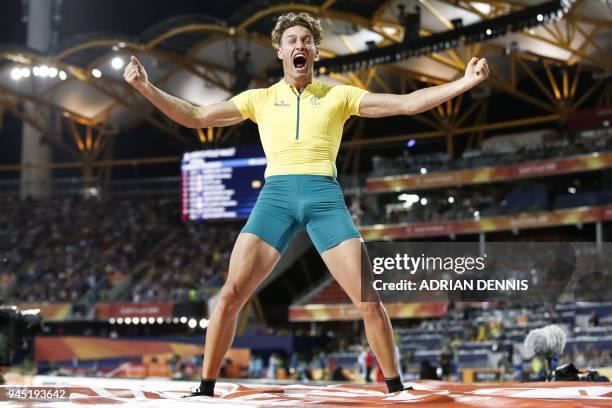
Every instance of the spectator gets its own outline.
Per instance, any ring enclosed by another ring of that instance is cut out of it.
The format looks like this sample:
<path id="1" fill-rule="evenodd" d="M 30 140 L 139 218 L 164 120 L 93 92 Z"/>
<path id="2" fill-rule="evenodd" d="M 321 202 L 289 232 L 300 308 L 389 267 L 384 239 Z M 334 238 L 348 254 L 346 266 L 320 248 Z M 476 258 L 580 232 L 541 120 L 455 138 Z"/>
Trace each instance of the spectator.
<path id="1" fill-rule="evenodd" d="M 420 370 L 420 374 L 419 378 L 422 379 L 439 380 L 438 376 L 436 372 L 436 367 L 432 366 L 429 360 L 425 360 L 421 362 Z"/>
<path id="2" fill-rule="evenodd" d="M 599 325 L 599 319 L 596 312 L 594 311 L 593 311 L 589 319 L 589 326 L 594 327 L 598 327 Z"/>
<path id="3" fill-rule="evenodd" d="M 446 345 L 443 349 L 439 357 L 439 364 L 442 370 L 442 379 L 446 381 L 450 380 L 453 373 L 454 353 L 450 345 Z"/>
<path id="4" fill-rule="evenodd" d="M 266 378 L 269 379 L 276 379 L 277 373 L 277 371 L 280 366 L 280 360 L 277 354 L 276 353 L 272 353 L 269 358 L 268 363 L 267 375 Z"/>

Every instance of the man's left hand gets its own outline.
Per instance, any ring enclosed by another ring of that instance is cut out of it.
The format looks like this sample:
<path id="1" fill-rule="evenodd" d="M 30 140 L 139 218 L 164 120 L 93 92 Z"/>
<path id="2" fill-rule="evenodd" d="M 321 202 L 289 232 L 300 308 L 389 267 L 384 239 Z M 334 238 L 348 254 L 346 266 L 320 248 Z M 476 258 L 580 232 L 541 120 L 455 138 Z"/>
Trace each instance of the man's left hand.
<path id="1" fill-rule="evenodd" d="M 475 86 L 479 83 L 483 81 L 488 77 L 489 73 L 489 68 L 487 62 L 485 58 L 481 58 L 473 57 L 469 62 L 465 71 L 464 79 L 470 88 Z"/>

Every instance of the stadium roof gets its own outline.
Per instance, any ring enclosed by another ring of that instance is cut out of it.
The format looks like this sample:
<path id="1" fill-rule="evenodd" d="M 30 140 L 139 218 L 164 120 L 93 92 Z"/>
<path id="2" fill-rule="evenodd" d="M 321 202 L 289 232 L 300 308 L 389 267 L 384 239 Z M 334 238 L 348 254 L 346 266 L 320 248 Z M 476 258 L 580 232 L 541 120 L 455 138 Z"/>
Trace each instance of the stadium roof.
<path id="1" fill-rule="evenodd" d="M 461 19 L 464 26 L 514 12 L 542 2 L 530 0 L 511 1 L 491 0 L 422 0 L 418 1 L 396 0 L 314 0 L 299 2 L 259 1 L 247 2 L 225 19 L 202 14 L 170 17 L 134 36 L 98 33 L 81 34 L 59 43 L 45 54 L 23 46 L 0 45 L 0 107 L 30 121 L 16 106 L 25 100 L 58 110 L 78 124 L 98 127 L 111 134 L 120 132 L 144 120 L 161 128 L 169 134 L 188 143 L 185 133 L 152 115 L 153 109 L 122 80 L 122 69 L 113 69 L 113 59 L 118 56 L 126 61 L 131 53 L 138 55 L 153 82 L 169 92 L 197 104 L 207 104 L 228 99 L 233 78 L 233 50 L 250 50 L 255 68 L 253 86 L 267 86 L 266 71 L 279 65 L 268 38 L 276 16 L 286 11 L 305 10 L 321 18 L 324 30 L 321 52 L 323 59 L 367 50 L 371 40 L 379 47 L 402 41 L 403 28 L 398 22 L 398 4 L 403 3 L 409 11 L 418 3 L 421 8 L 421 37 L 454 29 L 452 20 Z M 511 82 L 533 73 L 527 68 L 517 71 L 504 50 L 513 43 L 522 65 L 545 60 L 545 67 L 557 65 L 572 66 L 580 63 L 581 69 L 601 74 L 612 70 L 612 60 L 609 51 L 612 47 L 612 11 L 606 2 L 596 0 L 578 0 L 563 20 L 510 33 L 493 39 L 404 60 L 359 73 L 350 72 L 321 75 L 321 79 L 333 83 L 350 83 L 381 92 L 397 92 L 402 89 L 397 74 L 432 84 L 448 81 L 463 75 L 466 59 L 473 55 L 486 56 L 494 70 L 492 74 L 493 91 L 519 92 L 511 89 Z M 58 69 L 56 77 L 35 80 L 33 75 L 15 81 L 16 68 L 31 68 L 42 65 Z M 62 71 L 66 73 L 66 80 L 59 79 Z M 514 95 L 526 99 L 529 95 Z"/>

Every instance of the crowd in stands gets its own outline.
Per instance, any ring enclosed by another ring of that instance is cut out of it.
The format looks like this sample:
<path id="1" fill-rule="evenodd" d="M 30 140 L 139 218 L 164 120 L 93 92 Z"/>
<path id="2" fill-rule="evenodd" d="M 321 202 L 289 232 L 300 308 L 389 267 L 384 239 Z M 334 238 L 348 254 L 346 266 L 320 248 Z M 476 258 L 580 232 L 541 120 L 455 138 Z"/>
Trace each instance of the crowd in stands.
<path id="1" fill-rule="evenodd" d="M 54 302 L 87 303 L 113 301 L 136 302 L 173 302 L 204 299 L 223 283 L 232 247 L 242 223 L 183 223 L 177 213 L 178 201 L 170 198 L 126 198 L 107 200 L 72 196 L 42 200 L 21 200 L 3 197 L 0 218 L 3 227 L 0 233 L 0 288 L 12 287 L 10 301 L 29 303 L 40 301 Z M 602 190 L 593 193 L 601 201 L 571 201 L 569 197 L 591 197 L 587 191 L 562 192 L 554 196 L 554 187 L 532 183 L 519 186 L 504 195 L 501 189 L 454 189 L 416 194 L 401 194 L 402 201 L 378 206 L 387 210 L 375 219 L 370 208 L 357 206 L 355 201 L 350 206 L 356 222 L 367 225 L 381 222 L 392 223 L 476 219 L 498 214 L 557 209 L 565 206 L 594 205 L 612 202 L 612 191 Z M 131 274 L 132 285 L 119 298 L 109 299 L 112 288 Z"/>
<path id="2" fill-rule="evenodd" d="M 558 325 L 567 333 L 567 344 L 558 364 L 573 363 L 580 369 L 599 369 L 612 366 L 610 347 L 612 340 L 612 303 L 600 303 L 582 307 L 575 304 L 560 304 L 556 308 L 543 304 L 535 304 L 529 307 L 498 308 L 491 304 L 486 308 L 460 308 L 452 310 L 444 318 L 423 320 L 410 327 L 395 322 L 396 340 L 401 372 L 404 379 L 436 379 L 460 382 L 465 369 L 494 369 L 497 380 L 516 381 L 542 380 L 544 375 L 543 366 L 547 363 L 540 358 L 529 356 L 523 346 L 524 339 L 531 329 L 553 323 Z M 331 381 L 381 381 L 381 373 L 375 358 L 365 343 L 351 345 L 351 339 L 335 339 L 335 349 L 316 353 L 309 357 L 289 356 L 265 367 L 281 368 L 276 375 L 289 376 L 294 379 L 311 380 L 314 374 Z M 261 370 L 259 377 L 269 375 L 269 371 Z M 249 371 L 250 378 L 259 378 L 253 372 Z M 311 374 L 299 375 L 300 371 Z"/>
<path id="3" fill-rule="evenodd" d="M 353 198 L 349 209 L 357 225 L 435 222 L 462 220 L 477 220 L 482 218 L 528 212 L 551 211 L 584 206 L 600 206 L 612 203 L 612 189 L 579 191 L 570 188 L 570 192 L 555 192 L 548 186 L 532 184 L 523 184 L 506 193 L 499 189 L 484 188 L 480 191 L 459 190 L 452 188 L 438 192 L 402 193 L 371 203 Z"/>
<path id="4" fill-rule="evenodd" d="M 396 350 L 399 357 L 399 367 L 403 380 L 430 379 L 458 382 L 465 380 L 466 372 L 472 370 L 482 374 L 478 381 L 543 381 L 545 374 L 546 359 L 528 354 L 523 345 L 529 330 L 556 323 L 566 333 L 567 343 L 556 365 L 572 363 L 580 370 L 597 370 L 604 372 L 612 366 L 612 303 L 608 302 L 578 304 L 574 303 L 562 303 L 552 306 L 543 302 L 520 306 L 493 302 L 471 303 L 455 303 L 444 317 L 394 321 Z M 288 353 L 270 350 L 251 352 L 247 363 L 242 364 L 227 357 L 223 362 L 220 377 L 225 378 L 240 378 L 303 381 L 347 381 L 360 383 L 385 381 L 375 356 L 367 345 L 362 328 L 344 331 L 332 330 L 335 322 L 319 325 L 318 334 L 327 333 L 329 340 L 324 348 L 314 348 L 307 352 Z M 153 361 L 157 372 L 174 379 L 199 380 L 203 355 L 177 355 Z M 95 364 L 77 364 L 73 367 L 49 367 L 66 375 L 101 375 L 108 372 L 95 372 L 100 368 Z M 303 335 L 300 329 L 293 328 L 294 335 Z"/>
<path id="5" fill-rule="evenodd" d="M 484 217 L 525 212 L 547 211 L 584 206 L 596 206 L 612 203 L 612 187 L 599 185 L 580 185 L 580 180 L 589 178 L 578 176 L 578 184 L 559 188 L 552 183 L 523 181 L 509 187 L 498 188 L 500 184 L 492 185 L 467 186 L 468 188 L 449 188 L 392 195 L 372 195 L 364 197 L 353 197 L 349 207 L 355 221 L 362 225 L 428 222 L 480 219 Z M 512 144 L 517 138 L 504 137 L 489 139 L 493 142 L 479 150 L 466 150 L 459 159 L 450 160 L 446 152 L 412 155 L 409 149 L 404 150 L 402 156 L 392 158 L 376 156 L 372 159 L 373 169 L 371 177 L 414 174 L 423 175 L 435 172 L 508 165 L 515 163 L 573 156 L 582 154 L 612 150 L 612 131 L 597 137 L 577 137 L 572 141 L 556 137 L 551 141 L 545 141 L 537 131 L 533 134 L 523 134 L 523 144 Z M 534 143 L 533 139 L 540 140 Z"/>
<path id="6" fill-rule="evenodd" d="M 492 184 L 470 185 L 459 188 L 452 187 L 392 194 L 353 194 L 348 206 L 355 222 L 360 225 L 430 222 L 479 219 L 485 217 L 526 212 L 549 211 L 586 206 L 596 206 L 612 203 L 612 187 L 608 182 L 597 184 L 587 175 L 578 175 L 571 183 L 522 180 L 512 184 Z M 437 172 L 507 165 L 516 163 L 572 156 L 612 150 L 612 130 L 602 135 L 598 133 L 596 137 L 577 137 L 572 141 L 555 137 L 549 142 L 538 132 L 523 134 L 522 143 L 513 144 L 522 138 L 503 137 L 488 139 L 492 142 L 478 150 L 466 150 L 460 158 L 450 160 L 446 152 L 412 155 L 410 149 L 405 149 L 400 157 L 386 157 L 376 156 L 372 159 L 373 169 L 370 177 L 379 177 L 397 175 L 425 175 Z"/>
<path id="7" fill-rule="evenodd" d="M 10 294 L 5 301 L 18 303 L 61 302 L 90 304 L 108 301 L 111 289 L 135 271 L 141 271 L 130 297 L 133 302 L 187 300 L 193 297 L 188 291 L 193 288 L 198 289 L 207 279 L 218 275 L 222 281 L 222 274 L 227 267 L 230 251 L 237 232 L 237 227 L 221 224 L 217 226 L 206 224 L 184 224 L 178 215 L 179 201 L 173 197 L 139 197 L 103 199 L 96 197 L 69 196 L 43 199 L 20 199 L 13 197 L 2 197 L 0 204 L 3 210 L 0 214 L 0 284 Z"/>
<path id="8" fill-rule="evenodd" d="M 82 198 L 77 196 L 42 200 L 3 198 L 2 224 L 7 227 L 2 230 L 2 250 L 5 255 L 6 265 L 19 277 L 11 299 L 22 302 L 34 302 L 42 300 L 49 302 L 77 302 L 88 294 L 107 286 L 128 273 L 131 267 L 148 249 L 162 232 L 164 218 L 168 216 L 169 208 L 165 202 L 149 201 L 102 201 L 95 198 Z"/>
<path id="9" fill-rule="evenodd" d="M 543 362 L 540 358 L 529 356 L 523 347 L 524 338 L 531 329 L 554 323 L 563 328 L 567 335 L 567 343 L 558 365 L 572 362 L 581 369 L 609 367 L 612 363 L 610 352 L 610 346 L 612 335 L 612 304 L 604 303 L 582 307 L 575 304 L 560 304 L 555 308 L 542 304 L 529 307 L 480 310 L 476 309 L 463 309 L 453 310 L 444 318 L 433 321 L 425 321 L 415 327 L 398 330 L 402 335 L 401 348 L 404 353 L 405 370 L 415 371 L 423 366 L 424 361 L 433 366 L 445 360 L 444 354 L 453 352 L 451 374 L 454 379 L 459 378 L 460 369 L 473 368 L 500 368 L 501 379 L 514 380 L 531 380 L 541 378 Z"/>
<path id="10" fill-rule="evenodd" d="M 437 222 L 459 220 L 470 220 L 488 217 L 514 214 L 524 212 L 551 211 L 584 206 L 600 206 L 612 203 L 612 186 L 608 187 L 588 183 L 589 177 L 577 176 L 578 185 L 567 185 L 562 182 L 546 184 L 539 182 L 524 181 L 515 185 L 469 186 L 462 188 L 448 188 L 436 190 L 373 195 L 366 199 L 353 198 L 349 207 L 355 221 L 359 221 L 361 225 L 428 222 Z"/>
<path id="11" fill-rule="evenodd" d="M 204 300 L 207 294 L 206 289 L 221 286 L 227 273 L 231 250 L 239 232 L 240 223 L 224 223 L 220 224 L 202 223 L 189 223 L 177 226 L 155 253 L 145 259 L 142 266 L 142 273 L 131 291 L 131 302 L 138 303 L 168 301 L 175 302 L 188 300 L 193 301 Z"/>
<path id="12" fill-rule="evenodd" d="M 419 379 L 432 379 L 458 382 L 463 380 L 467 370 L 479 371 L 484 374 L 485 381 L 537 381 L 545 379 L 546 358 L 528 355 L 523 344 L 528 331 L 553 323 L 561 327 L 568 337 L 565 349 L 556 366 L 571 362 L 580 370 L 600 370 L 612 367 L 610 348 L 612 341 L 612 303 L 559 304 L 555 307 L 543 303 L 520 307 L 485 302 L 479 305 L 457 304 L 442 318 L 394 322 L 400 371 L 404 381 Z M 307 353 L 257 352 L 251 353 L 248 365 L 241 365 L 229 358 L 224 359 L 220 377 L 275 380 L 320 381 L 380 382 L 385 381 L 375 356 L 367 345 L 363 332 L 356 331 L 359 342 L 355 343 L 355 333 L 349 330 L 345 333 L 335 331 L 324 349 L 316 348 Z M 175 379 L 198 379 L 203 355 L 176 355 L 164 362 L 170 367 L 166 371 Z"/>
<path id="13" fill-rule="evenodd" d="M 523 146 L 507 146 L 501 149 L 493 149 L 467 150 L 458 158 L 450 161 L 446 152 L 412 155 L 409 149 L 403 151 L 403 155 L 398 157 L 387 157 L 375 156 L 372 160 L 373 169 L 370 177 L 381 177 L 393 175 L 414 174 L 428 174 L 432 172 L 451 171 L 484 167 L 509 165 L 515 163 L 558 158 L 612 150 L 612 137 L 602 137 L 594 140 L 586 138 L 579 138 L 573 142 L 564 139 Z"/>
<path id="14" fill-rule="evenodd" d="M 0 296 L 10 293 L 8 300 L 23 302 L 93 302 L 113 300 L 145 302 L 200 300 L 206 297 L 208 288 L 220 286 L 227 269 L 231 249 L 239 230 L 239 224 L 184 223 L 178 218 L 179 198 L 141 197 L 103 199 L 97 196 L 84 197 L 74 195 L 40 200 L 21 200 L 11 196 L 0 196 L 2 210 L 0 216 L 0 278 Z M 612 202 L 612 187 L 601 185 L 563 186 L 525 181 L 501 188 L 484 185 L 390 194 L 379 194 L 350 199 L 349 208 L 357 225 L 429 222 L 478 219 L 491 216 L 608 204 Z M 516 147 L 512 153 L 483 149 L 478 152 L 466 151 L 461 159 L 449 161 L 445 154 L 408 155 L 392 160 L 374 159 L 374 174 L 417 173 L 456 169 L 572 155 L 612 148 L 611 137 L 600 137 L 594 139 L 558 140 Z M 131 275 L 133 286 L 118 299 L 110 299 L 112 288 Z"/>

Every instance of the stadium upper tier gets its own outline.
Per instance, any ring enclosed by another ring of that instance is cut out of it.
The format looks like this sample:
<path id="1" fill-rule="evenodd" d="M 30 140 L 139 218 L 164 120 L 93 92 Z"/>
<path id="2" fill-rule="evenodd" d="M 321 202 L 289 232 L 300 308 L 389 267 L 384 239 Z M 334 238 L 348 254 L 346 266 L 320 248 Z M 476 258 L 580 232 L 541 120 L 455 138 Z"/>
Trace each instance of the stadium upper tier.
<path id="1" fill-rule="evenodd" d="M 362 225 L 387 224 L 419 223 L 470 220 L 478 220 L 495 217 L 501 217 L 524 213 L 534 213 L 559 211 L 584 207 L 604 207 L 612 203 L 612 189 L 595 189 L 583 188 L 578 191 L 575 187 L 564 185 L 556 188 L 552 186 L 538 183 L 522 183 L 513 188 L 504 190 L 462 191 L 458 189 L 441 190 L 437 195 L 432 193 L 408 194 L 400 194 L 386 200 L 380 198 L 379 205 L 379 211 L 362 210 Z"/>
<path id="2" fill-rule="evenodd" d="M 479 57 L 486 56 L 502 77 L 511 76 L 506 53 L 513 52 L 530 64 L 534 61 L 533 55 L 551 62 L 556 70 L 556 61 L 580 62 L 589 72 L 610 68 L 610 62 L 597 50 L 610 48 L 609 25 L 604 16 L 608 11 L 603 1 L 590 1 L 574 6 L 573 1 L 558 2 L 553 8 L 526 17 L 521 12 L 553 2 L 511 1 L 455 3 L 451 1 L 434 0 L 421 10 L 420 30 L 414 40 L 405 35 L 406 28 L 398 18 L 398 2 L 373 0 L 297 1 L 289 3 L 276 0 L 247 2 L 223 19 L 208 14 L 173 16 L 136 35 L 128 36 L 117 33 L 86 33 L 63 39 L 45 54 L 21 45 L 0 45 L 0 86 L 5 100 L 2 104 L 16 114 L 20 114 L 12 105 L 23 100 L 56 110 L 79 123 L 98 127 L 111 134 L 123 131 L 141 121 L 146 121 L 189 145 L 193 138 L 152 117 L 151 107 L 131 91 L 121 77 L 122 69 L 131 54 L 137 54 L 146 68 L 151 80 L 169 92 L 196 104 L 208 104 L 225 100 L 231 95 L 236 78 L 234 50 L 249 51 L 251 55 L 253 87 L 268 85 L 267 71 L 279 68 L 269 36 L 278 14 L 290 11 L 307 11 L 321 19 L 324 35 L 321 45 L 321 64 L 332 67 L 331 61 L 340 59 L 339 72 L 321 73 L 321 78 L 332 83 L 350 83 L 381 92 L 396 82 L 397 74 L 404 73 L 413 79 L 434 83 L 451 81 L 464 71 L 463 55 L 478 51 Z M 374 80 L 354 80 L 350 74 L 371 66 L 380 67 Z M 490 82 L 495 91 L 507 92 L 510 82 L 497 80 Z M 515 80 L 529 79 L 530 70 L 511 72 Z M 504 17 L 504 22 L 489 28 L 487 21 Z M 442 50 L 451 52 L 452 58 L 438 58 L 436 54 Z M 470 26 L 476 26 L 477 32 L 466 33 Z M 555 21 L 565 15 L 565 24 Z M 549 28 L 553 23 L 558 35 Z M 35 119 L 23 117 L 30 122 Z"/>
<path id="3" fill-rule="evenodd" d="M 375 156 L 372 160 L 373 169 L 368 180 L 368 188 L 373 191 L 380 191 L 385 188 L 378 178 L 385 177 L 387 181 L 394 180 L 389 176 L 397 176 L 404 175 L 413 177 L 430 176 L 434 173 L 444 172 L 448 173 L 468 169 L 497 168 L 519 163 L 538 162 L 545 163 L 550 159 L 557 159 L 573 157 L 588 157 L 592 153 L 603 153 L 612 150 L 612 130 L 603 128 L 595 138 L 577 138 L 573 143 L 564 138 L 549 142 L 535 143 L 525 146 L 515 145 L 510 141 L 495 148 L 484 148 L 477 150 L 466 150 L 461 157 L 454 160 L 449 159 L 447 153 L 436 153 L 413 155 L 408 150 L 404 150 L 404 156 L 390 158 Z M 417 183 L 414 187 L 419 186 L 423 188 L 441 186 L 445 186 L 442 180 L 430 185 L 426 182 Z M 589 171 L 588 165 L 583 169 L 558 169 L 558 171 Z M 527 178 L 541 175 L 525 173 L 521 178 Z M 500 173 L 500 177 L 490 181 L 504 181 Z M 452 185 L 453 179 L 449 181 L 445 185 Z M 544 131 L 534 132 L 541 136 Z M 480 179 L 472 182 L 482 182 Z M 607 163 L 602 166 L 608 167 Z M 400 183 L 397 183 L 399 189 Z"/>

